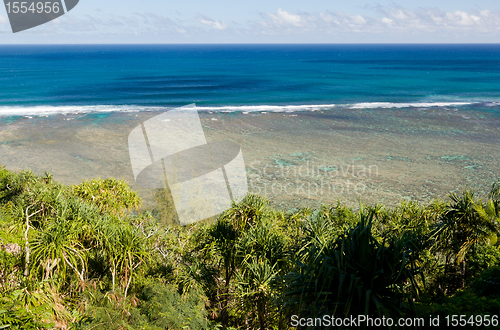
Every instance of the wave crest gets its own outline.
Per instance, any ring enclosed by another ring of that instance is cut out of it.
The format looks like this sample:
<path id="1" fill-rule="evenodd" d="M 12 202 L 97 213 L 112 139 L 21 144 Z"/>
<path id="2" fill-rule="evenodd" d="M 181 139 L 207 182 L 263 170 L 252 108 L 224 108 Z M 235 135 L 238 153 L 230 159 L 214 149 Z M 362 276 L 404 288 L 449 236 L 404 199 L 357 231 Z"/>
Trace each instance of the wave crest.
<path id="1" fill-rule="evenodd" d="M 363 103 L 343 104 L 314 104 L 292 105 L 241 105 L 235 106 L 231 105 L 223 106 L 197 106 L 198 111 L 211 112 L 240 112 L 244 113 L 255 112 L 289 112 L 329 110 L 336 108 L 341 109 L 367 109 L 408 108 L 424 108 L 439 107 L 462 106 L 477 104 L 482 104 L 490 107 L 500 105 L 500 103 L 494 102 L 483 103 L 479 102 L 419 102 L 409 103 L 375 102 L 367 102 Z M 97 113 L 116 112 L 160 111 L 165 111 L 178 107 L 146 106 L 124 105 L 96 105 L 76 106 L 73 105 L 69 106 L 0 106 L 0 116 L 45 116 L 67 114 Z"/>

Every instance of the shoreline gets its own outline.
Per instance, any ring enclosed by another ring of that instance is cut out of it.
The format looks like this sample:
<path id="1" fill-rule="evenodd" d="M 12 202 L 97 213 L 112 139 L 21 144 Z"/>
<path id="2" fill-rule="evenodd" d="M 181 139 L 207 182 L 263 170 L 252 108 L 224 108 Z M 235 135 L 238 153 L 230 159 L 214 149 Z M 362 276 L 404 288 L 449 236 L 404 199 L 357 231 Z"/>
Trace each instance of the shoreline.
<path id="1" fill-rule="evenodd" d="M 413 200 L 423 202 L 467 186 L 484 193 L 499 176 L 500 166 L 496 156 L 500 119 L 483 113 L 468 113 L 447 109 L 384 109 L 344 109 L 308 112 L 229 113 L 200 111 L 200 117 L 207 141 L 233 141 L 241 146 L 246 166 L 250 192 L 266 196 L 277 207 L 285 209 L 292 207 L 317 207 L 323 203 L 328 204 L 340 200 L 350 206 L 380 202 L 392 207 L 402 200 Z M 125 179 L 135 189 L 128 152 L 128 134 L 135 126 L 164 111 L 116 112 L 59 115 L 55 116 L 11 119 L 9 124 L 0 126 L 0 163 L 10 170 L 31 169 L 36 173 L 51 172 L 56 180 L 66 184 L 74 184 L 93 177 Z M 147 193 L 138 189 L 147 201 Z"/>

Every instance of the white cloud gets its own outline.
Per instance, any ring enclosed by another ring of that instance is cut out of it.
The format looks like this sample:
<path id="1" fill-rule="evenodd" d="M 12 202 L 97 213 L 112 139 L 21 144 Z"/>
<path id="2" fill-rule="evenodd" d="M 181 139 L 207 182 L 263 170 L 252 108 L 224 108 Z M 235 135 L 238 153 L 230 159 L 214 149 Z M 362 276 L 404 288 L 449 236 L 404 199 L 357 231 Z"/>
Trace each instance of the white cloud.
<path id="1" fill-rule="evenodd" d="M 338 11 L 339 12 L 333 13 L 330 14 L 335 18 L 333 21 L 336 25 L 340 24 L 344 27 L 352 27 L 357 28 L 361 25 L 363 25 L 367 23 L 367 19 L 370 19 L 364 17 L 360 15 L 353 15 L 346 13 Z"/>
<path id="2" fill-rule="evenodd" d="M 176 16 L 169 17 L 154 13 L 134 13 L 128 16 L 108 15 L 78 16 L 69 14 L 61 17 L 59 24 L 48 23 L 36 29 L 27 30 L 25 34 L 39 35 L 44 34 L 73 36 L 78 35 L 91 37 L 111 36 L 106 40 L 115 40 L 113 36 L 124 35 L 137 35 L 139 40 L 158 40 L 162 42 L 180 41 L 185 42 L 283 42 L 367 42 L 408 42 L 444 42 L 464 42 L 480 40 L 487 42 L 497 40 L 500 35 L 500 11 L 495 10 L 443 11 L 437 8 L 425 8 L 409 9 L 398 6 L 386 7 L 379 6 L 366 14 L 327 11 L 313 12 L 288 11 L 280 7 L 274 12 L 263 13 L 251 20 L 231 22 L 229 28 L 223 20 L 218 20 L 201 14 L 184 18 Z M 0 25 L 8 22 L 6 18 L 0 15 Z"/>
<path id="3" fill-rule="evenodd" d="M 289 13 L 286 11 L 279 8 L 276 14 L 268 14 L 268 16 L 272 19 L 275 24 L 280 25 L 291 25 L 297 27 L 301 27 L 303 26 L 305 21 L 304 21 L 300 15 L 293 14 Z"/>
<path id="4" fill-rule="evenodd" d="M 321 19 L 325 22 L 330 23 L 334 21 L 334 16 L 320 12 L 319 15 Z"/>
<path id="5" fill-rule="evenodd" d="M 282 32 L 291 33 L 289 32 L 313 31 L 318 29 L 318 24 L 321 25 L 325 22 L 331 21 L 331 16 L 324 13 L 314 14 L 310 14 L 306 12 L 292 13 L 280 8 L 274 13 L 260 13 L 261 19 L 256 21 L 252 21 L 248 22 L 248 29 L 253 32 L 256 31 L 261 34 L 271 34 L 275 35 Z"/>
<path id="6" fill-rule="evenodd" d="M 490 10 L 482 10 L 480 13 L 480 15 L 487 17 L 489 16 L 490 12 Z"/>
<path id="7" fill-rule="evenodd" d="M 385 17 L 383 18 L 382 19 L 382 23 L 389 25 L 391 25 L 393 21 L 390 19 Z"/>
<path id="8" fill-rule="evenodd" d="M 394 40 L 409 42 L 419 40 L 418 42 L 436 41 L 449 42 L 452 38 L 455 42 L 490 41 L 492 36 L 500 36 L 500 11 L 493 10 L 443 11 L 437 8 L 425 8 L 409 9 L 398 6 L 386 7 L 373 8 L 373 14 L 362 14 L 325 11 L 313 13 L 301 12 L 292 12 L 279 8 L 275 13 L 260 13 L 261 19 L 248 22 L 246 30 L 242 33 L 257 35 L 283 35 L 299 37 L 300 35 L 319 36 L 325 41 L 342 40 L 358 40 L 352 36 L 358 35 L 363 38 L 376 38 L 371 40 L 390 42 Z"/>
<path id="9" fill-rule="evenodd" d="M 350 17 L 353 24 L 360 25 L 366 24 L 366 20 L 360 15 L 354 15 Z"/>
<path id="10" fill-rule="evenodd" d="M 453 12 L 455 13 L 446 13 L 447 19 L 448 17 L 448 22 L 449 22 L 456 25 L 469 26 L 474 24 L 474 20 L 467 14 L 469 13 L 458 11 Z"/>
<path id="11" fill-rule="evenodd" d="M 197 22 L 210 27 L 217 30 L 224 30 L 228 27 L 226 25 L 223 21 L 219 21 L 203 15 L 198 15 L 197 20 L 196 18 Z"/>
<path id="12" fill-rule="evenodd" d="M 408 19 L 408 15 L 404 13 L 404 11 L 398 8 L 392 8 L 390 12 L 390 15 L 394 18 L 400 20 L 404 20 Z"/>

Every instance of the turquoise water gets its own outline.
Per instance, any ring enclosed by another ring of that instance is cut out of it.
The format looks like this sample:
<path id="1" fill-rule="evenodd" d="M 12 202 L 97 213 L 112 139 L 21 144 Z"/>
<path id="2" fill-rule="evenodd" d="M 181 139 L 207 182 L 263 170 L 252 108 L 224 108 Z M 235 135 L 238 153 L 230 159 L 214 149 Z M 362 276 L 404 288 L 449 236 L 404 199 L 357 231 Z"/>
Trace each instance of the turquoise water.
<path id="1" fill-rule="evenodd" d="M 500 45 L 217 45 L 67 46 L 0 46 L 0 164 L 12 170 L 31 169 L 37 173 L 52 172 L 61 183 L 76 183 L 85 178 L 121 177 L 134 185 L 128 146 L 128 134 L 144 121 L 173 107 L 196 103 L 206 137 L 210 141 L 232 141 L 241 146 L 247 169 L 249 189 L 284 207 L 316 206 L 341 200 L 355 207 L 359 202 L 395 204 L 402 199 L 426 201 L 469 186 L 484 195 L 499 177 L 498 143 L 500 136 Z M 364 175 L 342 169 L 377 168 L 375 173 Z M 320 175 L 309 174 L 308 168 L 320 168 Z M 352 187 L 363 188 L 353 192 Z"/>
<path id="2" fill-rule="evenodd" d="M 0 48 L 0 114 L 31 114 L 57 112 L 127 110 L 154 107 L 169 107 L 194 103 L 209 110 L 234 111 L 269 111 L 327 109 L 334 107 L 358 107 L 363 108 L 456 106 L 472 110 L 479 108 L 497 114 L 500 100 L 500 45 L 186 45 L 94 46 L 72 45 L 50 46 L 2 46 Z"/>

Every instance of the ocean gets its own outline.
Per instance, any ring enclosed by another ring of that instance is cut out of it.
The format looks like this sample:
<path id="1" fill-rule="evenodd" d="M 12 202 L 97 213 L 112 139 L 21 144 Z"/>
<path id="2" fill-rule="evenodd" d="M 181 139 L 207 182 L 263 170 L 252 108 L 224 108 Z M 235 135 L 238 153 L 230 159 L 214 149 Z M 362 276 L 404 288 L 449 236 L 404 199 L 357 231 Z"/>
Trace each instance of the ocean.
<path id="1" fill-rule="evenodd" d="M 500 45 L 462 44 L 374 45 L 348 44 L 340 45 L 14 45 L 0 45 L 0 164 L 15 170 L 29 168 L 38 173 L 51 170 L 57 179 L 66 183 L 75 183 L 85 178 L 114 176 L 125 179 L 134 185 L 127 148 L 127 136 L 131 129 L 150 117 L 173 108 L 193 103 L 198 107 L 207 139 L 230 139 L 240 144 L 245 158 L 251 191 L 267 196 L 278 206 L 315 206 L 341 199 L 355 204 L 360 201 L 396 203 L 403 199 L 425 201 L 468 186 L 485 193 L 500 174 L 498 147 L 500 120 Z M 361 171 L 363 167 L 377 170 L 368 174 Z M 314 166 L 328 170 L 314 174 Z"/>
<path id="2" fill-rule="evenodd" d="M 495 108 L 500 100 L 500 45 L 140 45 L 90 45 L 10 46 L 2 45 L 0 49 L 0 114 L 37 114 L 37 112 L 126 110 L 131 108 L 179 106 L 192 103 L 215 110 L 304 110 L 339 106 L 368 108 L 418 106 L 479 106 Z"/>

